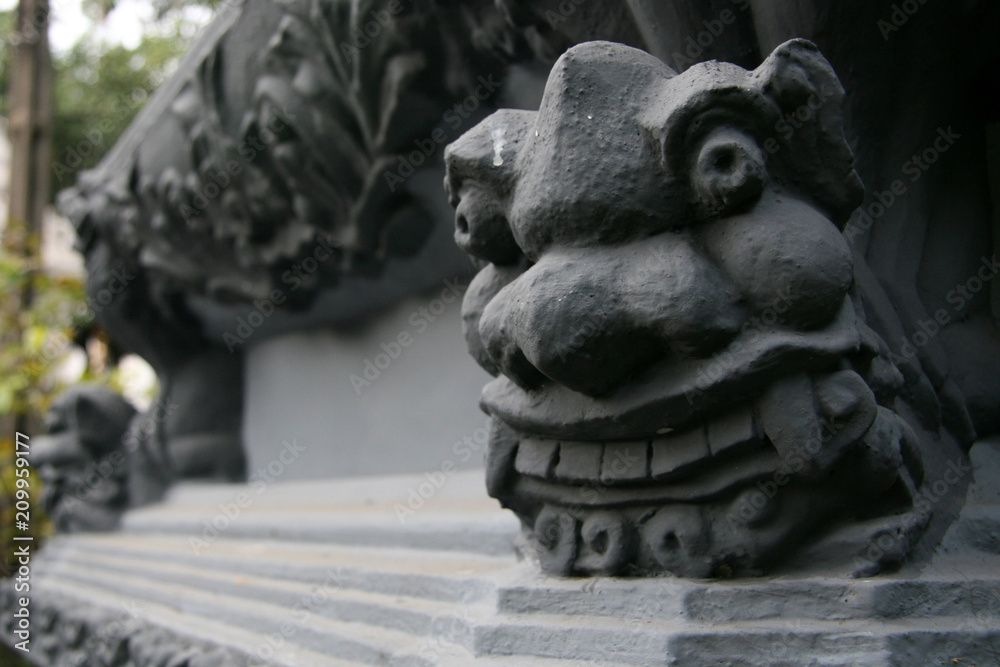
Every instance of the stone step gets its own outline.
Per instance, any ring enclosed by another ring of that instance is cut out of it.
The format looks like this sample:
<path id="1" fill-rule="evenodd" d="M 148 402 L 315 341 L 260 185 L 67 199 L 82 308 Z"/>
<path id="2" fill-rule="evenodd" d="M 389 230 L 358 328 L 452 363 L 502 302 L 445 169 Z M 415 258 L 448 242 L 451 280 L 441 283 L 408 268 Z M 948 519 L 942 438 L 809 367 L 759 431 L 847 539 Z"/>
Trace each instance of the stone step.
<path id="1" fill-rule="evenodd" d="M 788 618 L 726 625 L 654 622 L 630 622 L 617 619 L 538 614 L 522 617 L 499 616 L 475 622 L 474 653 L 446 641 L 447 632 L 439 626 L 434 636 L 422 638 L 357 622 L 331 621 L 320 614 L 299 620 L 284 601 L 275 598 L 271 603 L 232 597 L 193 581 L 190 586 L 151 582 L 125 574 L 109 563 L 106 574 L 95 573 L 94 569 L 67 564 L 65 572 L 45 574 L 46 593 L 74 592 L 77 597 L 112 607 L 136 603 L 144 619 L 151 608 L 159 615 L 149 620 L 162 624 L 160 617 L 168 612 L 184 624 L 201 630 L 199 637 L 228 638 L 246 654 L 258 654 L 262 646 L 270 646 L 265 637 L 284 630 L 288 634 L 273 657 L 266 649 L 267 664 L 345 664 L 321 662 L 325 655 L 367 664 L 414 665 L 514 664 L 519 665 L 619 664 L 638 665 L 743 665 L 761 667 L 820 665 L 831 667 L 923 664 L 889 659 L 915 642 L 932 642 L 936 646 L 954 645 L 959 653 L 970 653 L 1000 639 L 998 629 L 970 627 L 964 619 L 887 622 L 874 627 L 866 622 L 814 621 L 789 623 Z M 274 624 L 275 617 L 290 621 L 288 625 Z M 283 660 L 285 654 L 310 658 Z"/>
<path id="2" fill-rule="evenodd" d="M 358 663 L 322 655 L 305 649 L 289 641 L 274 648 L 266 660 L 260 660 L 248 648 L 260 643 L 261 634 L 212 618 L 192 615 L 182 611 L 172 604 L 158 604 L 149 600 L 120 595 L 102 588 L 53 577 L 44 577 L 33 586 L 33 601 L 36 607 L 57 603 L 62 615 L 55 622 L 81 636 L 81 645 L 76 648 L 85 665 L 94 661 L 95 647 L 87 644 L 85 622 L 101 619 L 104 633 L 90 640 L 90 644 L 100 644 L 111 653 L 116 652 L 115 644 L 127 636 L 129 642 L 148 642 L 153 652 L 156 642 L 147 638 L 152 629 L 162 632 L 160 639 L 178 646 L 204 644 L 207 651 L 207 660 L 197 663 L 198 667 L 222 667 L 228 664 L 252 665 L 257 664 L 273 667 L 350 667 Z M 221 656 L 207 647 L 213 647 L 222 651 Z"/>
<path id="3" fill-rule="evenodd" d="M 374 658 L 355 645 L 336 642 L 330 647 L 331 628 L 316 626 L 319 620 L 347 624 L 352 642 L 362 635 L 357 626 L 365 626 L 370 633 L 385 630 L 400 644 L 393 653 L 395 662 L 418 661 L 430 653 L 454 652 L 458 647 L 474 655 L 502 654 L 640 665 L 665 663 L 672 653 L 671 644 L 681 638 L 687 643 L 695 642 L 700 624 L 662 618 L 646 622 L 626 621 L 619 618 L 546 614 L 492 616 L 486 605 L 465 605 L 367 593 L 335 587 L 321 603 L 309 604 L 316 587 L 296 582 L 281 582 L 233 573 L 207 572 L 162 561 L 149 561 L 80 552 L 69 558 L 49 562 L 42 574 L 49 578 L 73 581 L 80 585 L 97 585 L 132 598 L 160 603 L 183 600 L 183 611 L 212 618 L 236 615 L 232 622 L 244 627 L 266 628 L 279 609 L 287 618 L 301 616 L 318 635 L 305 635 L 296 641 L 308 650 L 365 661 Z M 748 645 L 771 645 L 780 637 L 804 650 L 816 646 L 824 654 L 878 650 L 877 642 L 867 633 L 835 623 L 817 622 L 790 635 L 786 626 L 735 624 L 733 632 L 747 640 Z M 716 637 L 723 629 L 714 624 L 705 634 Z M 386 636 L 378 635 L 379 646 L 386 646 Z M 293 625 L 295 635 L 306 632 Z"/>
<path id="4" fill-rule="evenodd" d="M 471 664 L 537 667 L 568 667 L 579 665 L 578 661 L 525 655 L 513 656 L 496 655 L 475 657 L 460 645 L 447 641 L 449 630 L 440 622 L 434 628 L 435 635 L 423 638 L 367 627 L 361 619 L 345 622 L 327 622 L 326 607 L 315 607 L 315 616 L 298 615 L 278 597 L 263 603 L 230 598 L 228 592 L 204 587 L 204 582 L 192 581 L 190 586 L 171 583 L 149 585 L 149 579 L 123 575 L 117 563 L 104 565 L 107 574 L 100 574 L 91 567 L 65 563 L 44 572 L 44 585 L 35 591 L 40 603 L 57 598 L 61 611 L 77 601 L 89 616 L 100 616 L 100 608 L 106 609 L 107 616 L 129 618 L 170 631 L 180 638 L 171 640 L 176 646 L 201 641 L 210 646 L 228 649 L 230 661 L 205 662 L 205 666 L 248 665 L 311 667 L 343 667 L 349 665 L 377 664 L 395 667 L 425 667 L 429 665 L 460 667 Z M 135 625 L 128 625 L 128 634 L 133 637 L 137 631 Z M 598 664 L 616 665 L 624 663 L 606 661 Z M 398 650 L 390 654 L 385 648 L 390 646 Z M 401 599 L 395 604 L 408 604 Z"/>
<path id="5" fill-rule="evenodd" d="M 330 588 L 324 601 L 313 604 L 315 586 L 242 575 L 205 571 L 160 560 L 142 560 L 80 551 L 55 559 L 50 557 L 40 575 L 84 584 L 96 584 L 130 598 L 156 601 L 183 600 L 185 613 L 212 616 L 229 614 L 243 602 L 262 604 L 294 618 L 306 602 L 311 619 L 320 617 L 354 625 L 363 624 L 423 639 L 416 656 L 401 651 L 394 660 L 417 660 L 421 653 L 453 652 L 457 647 L 479 657 L 497 651 L 498 644 L 510 640 L 528 650 L 516 654 L 525 657 L 582 659 L 583 654 L 607 663 L 642 664 L 661 663 L 665 655 L 661 649 L 670 633 L 666 623 L 658 622 L 639 629 L 615 619 L 579 617 L 568 636 L 565 621 L 553 623 L 553 617 L 537 616 L 530 621 L 512 622 L 511 618 L 492 623 L 494 609 L 483 604 L 461 604 Z M 625 645 L 633 648 L 616 655 L 598 653 L 609 645 Z M 559 640 L 572 641 L 573 648 L 566 657 L 559 655 Z M 533 639 L 505 637 L 505 631 L 518 628 Z M 323 646 L 299 639 L 306 648 L 323 653 Z M 255 627 L 253 620 L 241 615 L 237 620 L 243 627 Z M 344 647 L 337 644 L 335 655 L 344 656 Z M 364 662 L 364 656 L 349 655 Z"/>
<path id="6" fill-rule="evenodd" d="M 143 534 L 155 533 L 205 537 L 223 535 L 227 538 L 271 539 L 303 542 L 455 552 L 510 557 L 516 553 L 515 544 L 520 534 L 520 523 L 513 514 L 500 511 L 498 502 L 486 496 L 482 470 L 447 474 L 439 472 L 429 474 L 298 482 L 294 484 L 268 483 L 258 480 L 247 485 L 183 484 L 173 489 L 166 503 L 131 511 L 122 519 L 123 532 Z"/>
<path id="7" fill-rule="evenodd" d="M 662 664 L 666 657 L 666 641 L 679 627 L 668 628 L 666 623 L 646 623 L 641 628 L 609 618 L 577 617 L 572 624 L 564 617 L 537 615 L 530 619 L 504 618 L 490 621 L 490 608 L 363 593 L 349 590 L 331 590 L 324 603 L 309 605 L 313 589 L 310 585 L 204 572 L 182 566 L 79 553 L 72 557 L 49 562 L 37 572 L 49 581 L 71 582 L 78 586 L 96 586 L 128 599 L 174 606 L 185 614 L 223 620 L 233 626 L 256 630 L 262 634 L 249 652 L 259 656 L 280 627 L 287 640 L 316 653 L 346 658 L 366 664 L 380 664 L 387 653 L 394 665 L 446 664 L 448 660 L 491 654 L 607 662 L 622 664 Z M 604 653 L 612 646 L 622 647 L 612 653 Z"/>
<path id="8" fill-rule="evenodd" d="M 847 581 L 821 578 L 734 582 L 699 582 L 678 579 L 636 580 L 607 578 L 572 580 L 532 577 L 519 584 L 500 588 L 500 610 L 527 612 L 558 608 L 563 613 L 622 616 L 639 619 L 660 617 L 664 614 L 685 614 L 688 618 L 713 621 L 749 620 L 779 616 L 794 607 L 796 616 L 815 618 L 838 618 L 957 615 L 1000 615 L 1000 582 L 964 565 L 951 573 L 941 572 L 927 578 L 899 580 L 888 577 Z M 78 538 L 73 546 L 110 554 L 130 553 L 143 558 L 163 557 L 228 571 L 236 564 L 247 564 L 246 574 L 257 571 L 268 576 L 320 583 L 329 578 L 330 564 L 337 563 L 340 578 L 361 589 L 467 601 L 491 594 L 516 568 L 509 559 L 398 550 L 324 547 L 266 542 L 221 542 L 208 553 L 195 556 L 184 542 L 175 538 L 111 536 L 110 538 Z M 394 575 L 405 575 L 412 591 L 407 593 Z"/>
<path id="9" fill-rule="evenodd" d="M 763 649 L 755 645 L 740 645 L 738 637 L 728 642 L 714 644 L 697 637 L 678 640 L 673 645 L 673 664 L 679 667 L 685 665 L 707 665 L 733 667 L 895 667 L 898 663 L 893 662 L 891 652 L 887 650 L 875 650 L 871 649 L 856 653 L 848 652 L 833 654 L 818 652 L 804 653 L 792 647 L 785 647 L 780 636 Z M 916 667 L 922 663 L 913 663 L 912 667 Z"/>
<path id="10" fill-rule="evenodd" d="M 510 559 L 417 550 L 330 546 L 305 543 L 284 543 L 268 540 L 218 540 L 196 554 L 185 537 L 179 536 L 108 534 L 107 535 L 75 536 L 70 540 L 55 540 L 46 547 L 53 555 L 86 552 L 106 556 L 129 556 L 144 562 L 164 560 L 197 568 L 315 584 L 322 584 L 335 577 L 345 587 L 371 592 L 457 602 L 473 602 L 494 595 L 498 581 L 506 580 L 516 564 Z"/>
<path id="11" fill-rule="evenodd" d="M 136 576 L 112 570 L 104 571 L 67 564 L 57 572 L 49 571 L 45 576 L 49 581 L 73 583 L 78 587 L 93 587 L 132 600 L 139 600 L 139 607 L 150 603 L 173 608 L 191 618 L 211 619 L 255 634 L 254 640 L 242 646 L 243 651 L 258 660 L 267 659 L 273 648 L 289 643 L 316 654 L 371 665 L 400 665 L 428 667 L 460 659 L 471 660 L 472 656 L 456 644 L 429 637 L 422 638 L 400 631 L 369 625 L 363 622 L 334 620 L 315 613 L 299 613 L 279 603 L 247 599 L 205 590 L 200 587 L 153 581 L 149 577 Z"/>
<path id="12" fill-rule="evenodd" d="M 953 577 L 913 580 L 895 580 L 891 578 L 863 579 L 851 581 L 823 579 L 773 580 L 759 583 L 711 582 L 671 579 L 641 581 L 607 578 L 562 581 L 538 577 L 500 588 L 497 593 L 499 611 L 512 614 L 553 613 L 647 620 L 674 618 L 697 622 L 721 623 L 785 618 L 829 620 L 957 617 L 972 616 L 1000 619 L 1000 579 L 957 574 Z"/>
<path id="13" fill-rule="evenodd" d="M 272 515 L 250 515 L 230 524 L 224 532 L 228 538 L 259 538 L 262 534 L 277 540 L 416 549 L 443 550 L 494 556 L 514 553 L 513 544 L 520 530 L 516 521 L 503 514 L 492 517 L 490 521 L 471 525 L 465 521 L 450 520 L 446 517 L 414 517 L 402 525 L 394 515 L 373 523 L 371 517 L 335 516 L 290 516 L 276 513 Z M 143 534 L 152 533 L 199 536 L 216 532 L 208 528 L 220 513 L 215 512 L 192 516 L 170 513 L 146 516 L 140 521 L 128 514 L 122 528 L 125 532 Z"/>
<path id="14" fill-rule="evenodd" d="M 497 607 L 499 612 L 510 615 L 543 614 L 561 614 L 577 616 L 611 617 L 636 621 L 671 619 L 681 619 L 687 616 L 685 601 L 697 585 L 691 582 L 677 579 L 661 580 L 634 580 L 610 578 L 562 580 L 534 575 L 499 588 L 497 592 Z"/>
<path id="15" fill-rule="evenodd" d="M 237 572 L 226 574 L 155 561 L 146 563 L 122 558 L 78 555 L 74 560 L 51 565 L 45 570 L 59 577 L 81 579 L 92 570 L 108 570 L 166 584 L 196 587 L 200 591 L 279 605 L 295 614 L 315 614 L 335 620 L 358 622 L 419 636 L 449 634 L 453 642 L 472 649 L 472 625 L 492 612 L 492 605 L 457 605 L 453 603 L 404 596 L 370 593 L 342 587 L 336 579 L 314 585 L 244 575 Z"/>
<path id="16" fill-rule="evenodd" d="M 514 584 L 509 582 L 524 571 L 508 560 L 403 551 L 235 541 L 219 541 L 212 554 L 193 555 L 177 538 L 148 537 L 140 541 L 124 536 L 75 538 L 72 548 L 102 557 L 130 556 L 147 568 L 151 563 L 184 564 L 204 570 L 323 585 L 334 579 L 341 588 L 398 596 L 468 603 L 495 599 L 498 611 L 506 613 L 554 613 L 645 620 L 680 619 L 715 623 L 787 617 L 825 619 L 969 616 L 1000 618 L 1000 581 L 960 568 L 952 575 L 916 580 L 895 580 L 888 577 L 850 581 L 815 579 L 717 583 L 673 579 L 643 580 L 613 579 L 561 580 L 531 575 Z"/>
<path id="17" fill-rule="evenodd" d="M 680 625 L 662 621 L 639 623 L 606 618 L 536 614 L 527 617 L 503 615 L 476 629 L 474 652 L 478 655 L 490 655 L 529 656 L 589 662 L 633 665 L 657 665 L 670 664 L 669 645 L 670 637 L 680 630 Z"/>
<path id="18" fill-rule="evenodd" d="M 492 517 L 487 521 L 470 524 L 466 521 L 441 517 L 413 517 L 401 524 L 395 515 L 381 515 L 374 523 L 371 517 L 338 515 L 293 517 L 276 512 L 272 515 L 248 515 L 230 524 L 224 532 L 227 538 L 246 538 L 257 539 L 266 534 L 270 539 L 319 543 L 452 551 L 465 553 L 491 555 L 512 554 L 520 529 L 516 519 L 503 514 Z M 143 534 L 153 533 L 199 536 L 216 532 L 205 528 L 222 512 L 217 511 L 189 516 L 176 513 L 166 513 L 146 516 L 140 521 L 128 514 L 122 528 L 126 533 Z"/>
<path id="19" fill-rule="evenodd" d="M 914 641 L 925 641 L 936 648 L 955 646 L 957 658 L 963 653 L 979 656 L 981 665 L 997 663 L 984 660 L 984 653 L 1000 639 L 1000 629 L 986 621 L 977 626 L 967 618 L 887 621 L 875 623 L 861 619 L 851 621 L 795 620 L 787 618 L 730 624 L 603 620 L 592 617 L 569 617 L 559 614 L 536 614 L 526 617 L 498 616 L 488 625 L 477 628 L 475 653 L 482 654 L 530 655 L 565 659 L 609 661 L 634 665 L 744 665 L 758 667 L 782 665 L 897 665 L 905 667 L 932 663 L 886 661 L 886 656 L 896 656 Z"/>
<path id="20" fill-rule="evenodd" d="M 662 663 L 668 658 L 670 639 L 690 627 L 667 615 L 645 622 L 623 622 L 621 618 L 577 616 L 570 624 L 567 616 L 535 613 L 529 617 L 517 617 L 505 614 L 495 619 L 490 618 L 492 610 L 484 604 L 472 605 L 421 599 L 396 595 L 379 595 L 335 586 L 326 589 L 322 600 L 308 605 L 310 612 L 337 621 L 361 623 L 417 636 L 432 637 L 423 651 L 442 650 L 456 644 L 478 656 L 499 653 L 536 657 L 587 660 L 637 665 Z M 276 605 L 293 612 L 312 600 L 318 600 L 316 585 L 243 575 L 238 569 L 225 573 L 171 563 L 168 559 L 132 558 L 80 550 L 51 565 L 50 574 L 83 582 L 94 580 L 94 572 L 113 572 L 117 580 L 123 574 L 176 586 L 192 587 L 205 594 L 247 599 Z M 593 599 L 595 593 L 580 592 Z"/>
<path id="21" fill-rule="evenodd" d="M 970 667 L 1000 664 L 1000 632 L 995 624 L 977 624 L 970 619 L 957 619 L 946 623 L 936 620 L 866 623 L 858 621 L 836 633 L 808 631 L 808 624 L 800 626 L 785 620 L 771 623 L 769 627 L 752 624 L 723 628 L 707 627 L 700 633 L 689 633 L 675 638 L 671 643 L 671 655 L 676 665 L 725 665 L 729 667 L 869 667 L 931 667 L 941 665 L 966 665 Z"/>

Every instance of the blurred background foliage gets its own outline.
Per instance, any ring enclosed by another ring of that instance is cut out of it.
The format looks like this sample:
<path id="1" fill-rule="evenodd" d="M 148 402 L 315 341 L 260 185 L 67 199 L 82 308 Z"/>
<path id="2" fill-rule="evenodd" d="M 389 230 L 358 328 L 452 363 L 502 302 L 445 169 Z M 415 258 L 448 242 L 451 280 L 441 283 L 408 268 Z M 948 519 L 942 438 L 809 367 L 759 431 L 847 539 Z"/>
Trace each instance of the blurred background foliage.
<path id="1" fill-rule="evenodd" d="M 133 119 L 151 94 L 175 68 L 180 58 L 190 45 L 201 22 L 190 19 L 187 8 L 211 9 L 219 0 L 181 2 L 173 0 L 167 4 L 155 5 L 158 19 L 141 37 L 137 46 L 132 48 L 100 38 L 90 31 L 67 50 L 53 53 L 52 173 L 50 199 L 61 189 L 72 185 L 78 172 L 95 166 Z M 9 36 L 14 33 L 16 9 L 0 12 L 0 26 L 4 47 L 0 56 L 0 117 L 7 114 L 11 52 Z M 83 10 L 97 25 L 115 8 L 111 0 L 90 0 L 83 2 Z"/>

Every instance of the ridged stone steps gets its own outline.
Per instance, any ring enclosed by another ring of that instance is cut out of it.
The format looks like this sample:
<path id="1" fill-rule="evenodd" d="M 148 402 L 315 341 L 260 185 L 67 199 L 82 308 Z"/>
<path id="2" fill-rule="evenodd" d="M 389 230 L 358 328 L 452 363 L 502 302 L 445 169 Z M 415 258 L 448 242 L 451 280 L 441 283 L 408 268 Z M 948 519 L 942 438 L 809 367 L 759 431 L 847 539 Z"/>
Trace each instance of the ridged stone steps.
<path id="1" fill-rule="evenodd" d="M 419 636 L 431 636 L 447 629 L 456 643 L 471 648 L 471 621 L 474 613 L 483 617 L 489 608 L 476 609 L 470 606 L 462 606 L 463 616 L 454 615 L 457 606 L 442 602 L 402 596 L 389 596 L 339 588 L 334 585 L 328 587 L 277 581 L 241 575 L 208 574 L 187 568 L 156 564 L 154 570 L 144 569 L 140 565 L 110 558 L 105 564 L 111 570 L 107 576 L 93 576 L 94 562 L 65 563 L 46 571 L 52 575 L 82 583 L 99 583 L 102 587 L 128 595 L 130 582 L 175 587 L 184 586 L 215 597 L 269 604 L 293 611 L 292 617 L 310 617 L 315 615 L 337 621 L 356 622 Z"/>
<path id="2" fill-rule="evenodd" d="M 334 657 L 366 665 L 427 665 L 440 664 L 438 660 L 426 660 L 419 655 L 432 644 L 415 635 L 368 624 L 362 621 L 340 621 L 330 619 L 318 613 L 299 614 L 278 602 L 262 602 L 241 597 L 236 598 L 213 591 L 200 590 L 197 586 L 184 586 L 156 583 L 140 578 L 115 572 L 104 576 L 95 576 L 86 584 L 86 570 L 70 568 L 55 575 L 54 579 L 111 592 L 129 600 L 139 600 L 139 609 L 148 601 L 162 606 L 173 607 L 186 614 L 206 619 L 222 619 L 232 627 L 248 630 L 257 635 L 252 645 L 241 648 L 265 665 L 270 654 L 268 648 L 288 643 L 323 656 Z M 471 655 L 462 656 L 455 645 L 448 645 L 448 650 L 468 660 Z"/>
<path id="3" fill-rule="evenodd" d="M 875 632 L 869 621 L 839 621 L 771 619 L 728 623 L 672 623 L 667 620 L 623 622 L 626 618 L 532 612 L 515 615 L 507 613 L 490 619 L 488 610 L 463 607 L 460 613 L 449 613 L 447 604 L 337 590 L 336 599 L 312 606 L 309 623 L 293 625 L 287 640 L 312 653 L 341 655 L 366 664 L 462 664 L 476 654 L 528 655 L 638 665 L 664 663 L 670 656 L 711 657 L 722 664 L 742 656 L 754 665 L 765 665 L 777 655 L 800 661 L 787 664 L 863 665 L 882 664 L 892 642 L 910 642 L 919 634 L 927 637 L 969 633 L 952 619 L 928 618 L 921 622 L 883 622 Z M 267 635 L 270 620 L 297 605 L 309 591 L 303 584 L 262 582 L 235 575 L 230 586 L 219 586 L 225 575 L 184 577 L 186 567 L 156 577 L 166 583 L 132 576 L 114 558 L 103 562 L 109 574 L 96 574 L 86 558 L 78 563 L 60 562 L 44 574 L 51 580 L 96 587 L 128 599 L 175 607 L 189 615 L 207 618 L 229 618 L 233 625 Z M 343 613 L 353 605 L 359 612 L 355 617 Z M 258 651 L 267 643 L 261 636 L 255 645 Z M 163 569 L 162 563 L 154 563 L 149 571 Z M 595 596 L 594 592 L 580 591 L 580 595 Z"/>
<path id="4" fill-rule="evenodd" d="M 34 588 L 36 600 L 57 604 L 68 609 L 58 621 L 64 634 L 66 630 L 75 631 L 89 621 L 98 620 L 112 628 L 108 633 L 94 633 L 95 637 L 82 643 L 85 651 L 62 653 L 63 663 L 80 665 L 103 664 L 95 657 L 94 645 L 104 648 L 118 640 L 118 634 L 133 636 L 146 623 L 165 632 L 168 639 L 200 649 L 206 654 L 205 646 L 214 646 L 219 653 L 208 657 L 224 660 L 215 664 L 230 664 L 251 665 L 257 662 L 252 650 L 262 639 L 258 633 L 218 620 L 188 613 L 173 605 L 163 605 L 147 600 L 137 602 L 134 598 L 107 591 L 98 586 L 85 585 L 52 577 L 46 578 Z M 334 659 L 306 650 L 290 642 L 274 649 L 269 664 L 284 667 L 345 667 L 358 664 L 347 660 Z M 36 647 L 29 656 L 37 660 L 40 656 Z M 94 632 L 92 625 L 85 631 Z M 214 663 L 205 661 L 205 667 Z"/>
<path id="5" fill-rule="evenodd" d="M 129 513 L 122 522 L 123 533 L 183 535 L 187 541 L 202 539 L 212 542 L 214 533 L 227 537 L 370 547 L 407 548 L 511 557 L 521 527 L 513 513 L 497 511 L 500 504 L 486 496 L 482 471 L 447 474 L 442 473 L 285 484 L 252 482 L 249 486 L 223 485 L 191 485 L 176 489 L 168 502 Z"/>
<path id="6" fill-rule="evenodd" d="M 105 536 L 75 536 L 69 539 L 60 539 L 49 545 L 52 558 L 70 559 L 87 556 L 98 558 L 128 558 L 148 568 L 160 563 L 184 565 L 202 572 L 218 572 L 330 587 L 453 602 L 475 602 L 493 594 L 497 588 L 493 578 L 510 575 L 512 560 L 468 554 L 465 558 L 456 553 L 413 550 L 329 546 L 244 540 L 221 540 L 203 552 L 194 554 L 180 536 L 136 536 L 121 534 Z"/>
<path id="7" fill-rule="evenodd" d="M 995 561 L 944 559 L 923 571 L 856 580 L 810 577 L 708 582 L 672 579 L 559 579 L 541 576 L 534 564 L 518 560 L 518 524 L 483 495 L 481 473 L 458 474 L 416 513 L 401 523 L 395 505 L 420 483 L 421 477 L 272 488 L 210 540 L 202 529 L 239 490 L 239 486 L 181 488 L 165 505 L 131 513 L 122 532 L 55 537 L 33 560 L 33 610 L 37 632 L 53 651 L 34 655 L 40 664 L 135 665 L 162 667 L 197 667 L 237 665 L 514 665 L 564 667 L 579 664 L 780 667 L 919 667 L 943 664 L 1000 665 L 1000 567 Z M 91 645 L 85 641 L 122 616 L 122 609 L 139 609 L 139 630 Z M 322 540 L 319 526 L 331 528 Z"/>

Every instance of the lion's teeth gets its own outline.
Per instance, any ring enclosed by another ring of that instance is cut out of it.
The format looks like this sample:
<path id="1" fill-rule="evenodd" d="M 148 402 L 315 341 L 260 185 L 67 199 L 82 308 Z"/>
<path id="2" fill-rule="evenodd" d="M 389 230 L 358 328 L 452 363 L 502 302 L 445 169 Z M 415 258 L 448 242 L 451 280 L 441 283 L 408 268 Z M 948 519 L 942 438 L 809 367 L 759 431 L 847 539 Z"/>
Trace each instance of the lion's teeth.
<path id="1" fill-rule="evenodd" d="M 560 452 L 559 461 L 555 469 L 555 475 L 558 479 L 571 482 L 585 482 L 599 480 L 601 476 L 601 469 L 604 447 L 602 443 L 596 442 L 570 442 L 562 441 L 560 445 Z"/>
<path id="2" fill-rule="evenodd" d="M 708 423 L 707 432 L 709 448 L 713 457 L 717 457 L 723 454 L 727 454 L 734 450 L 747 449 L 742 445 L 757 444 L 761 438 L 751 408 L 748 406 L 727 412 L 721 417 Z"/>
<path id="3" fill-rule="evenodd" d="M 761 444 L 762 438 L 751 408 L 745 407 L 730 412 L 708 424 L 684 431 L 670 433 L 652 439 L 598 442 L 557 440 L 527 436 L 521 437 L 514 463 L 516 472 L 532 477 L 574 483 L 596 483 L 609 484 L 635 482 L 665 478 L 722 455 L 729 455 L 753 449 Z"/>
<path id="4" fill-rule="evenodd" d="M 651 475 L 655 478 L 664 477 L 705 460 L 710 456 L 710 450 L 704 426 L 699 426 L 693 429 L 652 440 L 651 469 Z"/>
<path id="5" fill-rule="evenodd" d="M 649 478 L 648 461 L 649 457 L 648 452 L 650 444 L 648 441 L 617 441 L 605 443 L 601 474 L 601 481 L 608 483 L 617 482 L 640 481 Z"/>
<path id="6" fill-rule="evenodd" d="M 556 461 L 559 445 L 559 441 L 522 437 L 515 460 L 515 470 L 520 473 L 531 476 L 544 478 L 551 477 Z"/>

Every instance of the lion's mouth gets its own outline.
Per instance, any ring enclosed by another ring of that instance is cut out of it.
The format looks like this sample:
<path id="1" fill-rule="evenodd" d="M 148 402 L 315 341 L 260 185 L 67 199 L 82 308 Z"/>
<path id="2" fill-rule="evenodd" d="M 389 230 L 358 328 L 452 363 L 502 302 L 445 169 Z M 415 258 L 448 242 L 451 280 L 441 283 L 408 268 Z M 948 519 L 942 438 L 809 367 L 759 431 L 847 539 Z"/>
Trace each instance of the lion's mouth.
<path id="1" fill-rule="evenodd" d="M 609 396 L 598 398 L 587 396 L 552 381 L 537 389 L 526 391 L 504 376 L 498 377 L 484 387 L 481 403 L 484 410 L 520 433 L 534 434 L 542 438 L 592 441 L 599 440 L 644 441 L 652 434 L 660 435 L 687 430 L 734 405 L 752 400 L 770 381 L 790 368 L 820 372 L 833 368 L 846 356 L 858 351 L 861 341 L 856 314 L 848 298 L 834 320 L 821 330 L 803 332 L 779 327 L 747 328 L 724 349 L 709 358 L 666 359 L 653 365 Z"/>
<path id="2" fill-rule="evenodd" d="M 708 576 L 719 563 L 733 562 L 752 571 L 757 559 L 796 539 L 795 531 L 848 508 L 863 518 L 874 499 L 901 510 L 910 506 L 923 475 L 916 441 L 898 415 L 882 405 L 864 378 L 855 369 L 839 368 L 810 372 L 798 370 L 771 378 L 754 396 L 679 428 L 663 427 L 656 433 L 630 438 L 584 439 L 527 433 L 500 422 L 493 429 L 486 482 L 492 495 L 505 499 L 532 527 L 543 569 L 555 573 L 586 572 L 616 573 L 634 558 L 639 571 L 663 569 L 686 576 Z M 918 514 L 897 519 L 919 533 L 927 517 Z"/>
<path id="3" fill-rule="evenodd" d="M 503 470 L 495 471 L 517 486 L 518 495 L 582 507 L 609 507 L 619 505 L 707 502 L 725 497 L 735 490 L 784 472 L 808 479 L 823 479 L 858 443 L 870 441 L 866 451 L 878 467 L 898 456 L 900 436 L 896 415 L 881 405 L 866 380 L 855 371 L 843 367 L 809 371 L 801 364 L 791 373 L 768 372 L 767 362 L 777 347 L 786 370 L 789 353 L 813 360 L 845 359 L 835 353 L 845 348 L 849 330 L 861 335 L 843 316 L 838 324 L 813 337 L 804 334 L 797 349 L 786 342 L 775 347 L 773 340 L 734 362 L 761 372 L 742 374 L 759 382 L 735 401 L 702 413 L 688 412 L 683 420 L 651 419 L 646 412 L 651 406 L 662 411 L 676 395 L 667 391 L 610 418 L 610 412 L 590 418 L 590 432 L 580 437 L 581 428 L 568 421 L 557 423 L 553 400 L 532 402 L 531 419 L 512 424 L 499 417 L 512 434 Z M 548 431 L 525 428 L 522 423 L 537 425 L 543 417 Z M 708 397 L 720 384 L 702 390 Z M 560 415 L 579 419 L 579 412 Z"/>

